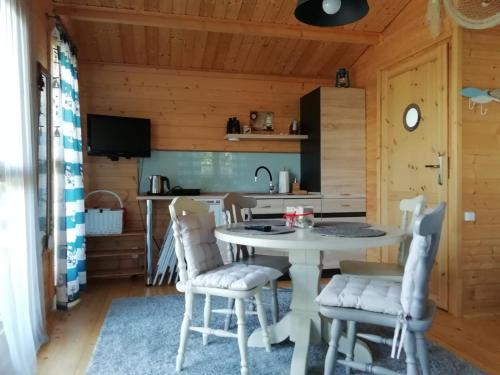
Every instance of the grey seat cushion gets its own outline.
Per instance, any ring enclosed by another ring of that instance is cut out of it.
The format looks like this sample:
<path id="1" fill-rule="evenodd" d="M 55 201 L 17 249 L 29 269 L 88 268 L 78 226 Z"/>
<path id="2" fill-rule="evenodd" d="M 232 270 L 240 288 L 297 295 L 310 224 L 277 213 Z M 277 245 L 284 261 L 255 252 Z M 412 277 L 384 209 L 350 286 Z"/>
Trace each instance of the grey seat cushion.
<path id="1" fill-rule="evenodd" d="M 231 290 L 245 291 L 253 289 L 259 286 L 263 286 L 273 279 L 279 278 L 282 274 L 280 271 L 272 268 L 254 265 L 248 265 L 240 263 L 233 263 L 218 267 L 207 272 L 199 275 L 189 281 L 192 286 L 212 288 L 219 288 Z"/>
<path id="2" fill-rule="evenodd" d="M 189 214 L 178 218 L 180 229 L 182 243 L 184 247 L 187 270 L 189 278 L 193 278 L 202 273 L 217 267 L 223 265 L 223 261 L 214 234 L 215 222 L 214 213 L 203 213 Z"/>
<path id="3" fill-rule="evenodd" d="M 363 310 L 393 315 L 397 315 L 403 313 L 403 308 L 401 304 L 401 283 L 394 281 L 378 279 L 374 279 L 344 275 L 335 275 L 317 297 L 316 302 L 322 306 L 353 308 Z"/>

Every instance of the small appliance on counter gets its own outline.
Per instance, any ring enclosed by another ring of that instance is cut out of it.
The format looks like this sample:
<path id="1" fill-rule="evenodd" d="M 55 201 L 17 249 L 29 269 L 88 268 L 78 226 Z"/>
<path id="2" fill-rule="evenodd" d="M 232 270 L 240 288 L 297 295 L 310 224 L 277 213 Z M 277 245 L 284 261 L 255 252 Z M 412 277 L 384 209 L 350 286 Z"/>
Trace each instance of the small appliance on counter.
<path id="1" fill-rule="evenodd" d="M 157 175 L 152 175 L 148 177 L 150 181 L 150 186 L 148 194 L 151 195 L 166 195 L 170 190 L 170 183 L 169 179 L 165 176 Z"/>
<path id="2" fill-rule="evenodd" d="M 279 172 L 279 193 L 282 194 L 288 194 L 290 191 L 290 184 L 289 171 L 285 169 Z"/>

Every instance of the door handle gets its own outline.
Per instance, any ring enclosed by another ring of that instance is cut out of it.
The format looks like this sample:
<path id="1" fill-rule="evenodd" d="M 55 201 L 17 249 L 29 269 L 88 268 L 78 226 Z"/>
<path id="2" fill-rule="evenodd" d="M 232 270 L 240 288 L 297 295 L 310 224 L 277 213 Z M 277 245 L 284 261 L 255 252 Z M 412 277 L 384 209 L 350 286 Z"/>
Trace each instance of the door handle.
<path id="1" fill-rule="evenodd" d="M 437 169 L 438 171 L 438 183 L 439 185 L 443 185 L 443 155 L 445 154 L 439 153 L 437 158 L 438 160 L 438 164 L 427 164 L 426 163 L 425 168 Z"/>

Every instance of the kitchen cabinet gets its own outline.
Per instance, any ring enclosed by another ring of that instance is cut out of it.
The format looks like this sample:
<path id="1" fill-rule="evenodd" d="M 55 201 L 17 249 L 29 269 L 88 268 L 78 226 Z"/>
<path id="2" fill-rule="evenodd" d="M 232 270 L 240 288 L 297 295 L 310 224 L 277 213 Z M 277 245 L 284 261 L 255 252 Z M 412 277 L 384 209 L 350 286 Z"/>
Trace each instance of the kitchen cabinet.
<path id="1" fill-rule="evenodd" d="M 288 206 L 312 206 L 314 209 L 316 222 L 336 222 L 340 221 L 365 222 L 365 198 L 324 198 L 320 195 L 316 196 L 309 195 L 302 198 L 295 197 L 291 198 L 261 198 L 257 199 L 257 207 L 252 210 L 254 218 L 280 219 Z M 329 252 L 324 254 L 323 261 L 323 269 L 335 269 L 339 268 L 339 261 L 348 259 L 351 260 L 365 260 L 366 254 L 366 249 L 357 249 L 352 251 L 339 253 Z M 257 254 L 277 255 L 276 251 L 270 251 L 263 248 L 255 248 Z M 279 255 L 288 256 L 287 252 L 284 252 Z"/>
<path id="2" fill-rule="evenodd" d="M 309 191 L 320 192 L 326 198 L 366 198 L 365 133 L 365 89 L 348 88 L 320 87 L 301 98 L 300 105 L 301 131 L 309 136 L 308 140 L 301 140 L 301 188 Z"/>

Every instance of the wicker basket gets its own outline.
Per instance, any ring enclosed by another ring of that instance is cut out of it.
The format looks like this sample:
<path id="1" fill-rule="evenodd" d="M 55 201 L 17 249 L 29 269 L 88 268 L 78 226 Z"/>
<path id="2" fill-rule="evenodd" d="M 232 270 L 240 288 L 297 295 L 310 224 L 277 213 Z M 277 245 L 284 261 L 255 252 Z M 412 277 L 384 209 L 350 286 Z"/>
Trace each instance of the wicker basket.
<path id="1" fill-rule="evenodd" d="M 85 209 L 85 226 L 87 235 L 98 235 L 121 234 L 123 231 L 123 224 L 124 210 L 122 201 L 116 193 L 106 190 L 96 190 L 89 193 L 85 196 L 85 199 L 92 195 L 99 193 L 111 194 L 118 200 L 120 207 L 119 209 L 102 208 Z"/>

